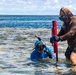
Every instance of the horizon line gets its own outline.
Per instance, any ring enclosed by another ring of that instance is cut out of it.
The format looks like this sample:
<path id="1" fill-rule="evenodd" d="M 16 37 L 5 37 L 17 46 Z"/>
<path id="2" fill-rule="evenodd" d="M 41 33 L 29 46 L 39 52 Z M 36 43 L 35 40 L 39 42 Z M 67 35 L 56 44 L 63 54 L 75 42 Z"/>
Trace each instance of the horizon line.
<path id="1" fill-rule="evenodd" d="M 0 16 L 3 16 L 4 15 L 4 16 L 7 16 L 8 14 L 4 14 L 2 15 L 1 13 Z M 41 15 L 41 16 L 52 16 L 52 15 Z M 9 16 L 15 15 L 15 14 L 9 14 Z M 22 15 L 20 14 L 21 16 L 29 16 L 29 15 Z M 30 15 L 31 17 L 32 15 Z M 16 15 L 18 15 L 16 14 Z M 37 15 L 36 15 L 37 16 Z M 38 16 L 39 16 L 39 15 Z M 55 16 L 55 15 L 54 16 Z M 57 15 L 56 16 L 57 16 Z"/>

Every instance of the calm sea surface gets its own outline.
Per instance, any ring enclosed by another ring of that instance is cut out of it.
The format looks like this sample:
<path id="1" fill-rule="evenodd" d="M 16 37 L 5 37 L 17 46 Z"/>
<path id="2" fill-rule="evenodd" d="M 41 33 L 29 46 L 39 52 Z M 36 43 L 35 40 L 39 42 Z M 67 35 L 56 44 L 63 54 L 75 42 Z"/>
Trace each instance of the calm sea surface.
<path id="1" fill-rule="evenodd" d="M 12 16 L 8 15 L 4 15 L 6 16 L 0 16 L 0 28 L 6 27 L 13 28 L 51 28 L 52 26 L 52 21 L 55 20 L 57 21 L 57 27 L 60 28 L 61 26 L 61 22 L 58 17 L 60 16 L 48 15 L 50 16 L 43 16 L 33 15 L 27 16 L 23 15 L 25 16 L 17 15 L 10 15 Z"/>

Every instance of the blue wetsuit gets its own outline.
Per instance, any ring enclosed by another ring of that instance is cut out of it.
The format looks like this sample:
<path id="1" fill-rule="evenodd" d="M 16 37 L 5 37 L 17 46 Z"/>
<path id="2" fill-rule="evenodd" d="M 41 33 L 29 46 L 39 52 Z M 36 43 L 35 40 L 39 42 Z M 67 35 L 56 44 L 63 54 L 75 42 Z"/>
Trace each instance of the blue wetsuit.
<path id="1" fill-rule="evenodd" d="M 49 50 L 48 51 L 52 56 L 52 58 L 55 58 L 54 54 L 53 56 L 53 51 L 52 50 L 49 46 L 45 46 L 44 48 L 44 52 L 41 54 L 39 53 L 37 49 L 33 49 L 35 50 L 32 52 L 30 57 L 32 61 L 38 61 L 38 59 L 43 59 L 49 57 L 47 53 L 46 54 L 45 50 Z M 35 44 L 35 46 L 41 42 L 42 41 L 37 41 Z"/>

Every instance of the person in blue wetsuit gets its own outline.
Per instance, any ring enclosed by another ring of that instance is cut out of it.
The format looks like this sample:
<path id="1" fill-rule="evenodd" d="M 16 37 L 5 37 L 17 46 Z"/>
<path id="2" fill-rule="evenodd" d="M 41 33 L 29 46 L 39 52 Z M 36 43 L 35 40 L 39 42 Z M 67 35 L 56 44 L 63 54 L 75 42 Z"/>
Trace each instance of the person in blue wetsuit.
<path id="1" fill-rule="evenodd" d="M 33 52 L 32 52 L 30 57 L 32 61 L 38 61 L 39 59 L 43 59 L 48 57 L 52 59 L 56 58 L 55 57 L 53 54 L 53 53 L 52 49 L 48 46 L 45 46 L 41 40 L 37 40 L 34 45 L 35 47 Z"/>

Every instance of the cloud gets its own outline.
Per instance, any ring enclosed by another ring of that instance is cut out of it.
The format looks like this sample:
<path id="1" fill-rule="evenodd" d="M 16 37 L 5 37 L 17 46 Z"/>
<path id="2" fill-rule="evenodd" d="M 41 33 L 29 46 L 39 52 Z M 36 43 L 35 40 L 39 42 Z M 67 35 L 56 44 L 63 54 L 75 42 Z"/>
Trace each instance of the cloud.
<path id="1" fill-rule="evenodd" d="M 27 15 L 32 14 L 44 14 L 48 15 L 49 13 L 49 15 L 53 14 L 57 14 L 58 16 L 59 12 L 59 9 L 62 7 L 66 7 L 73 11 L 75 14 L 76 10 L 76 1 L 74 0 L 68 0 L 70 1 L 66 0 L 67 1 L 61 0 L 0 0 L 0 14 L 27 14 L 25 15 L 29 14 Z"/>

